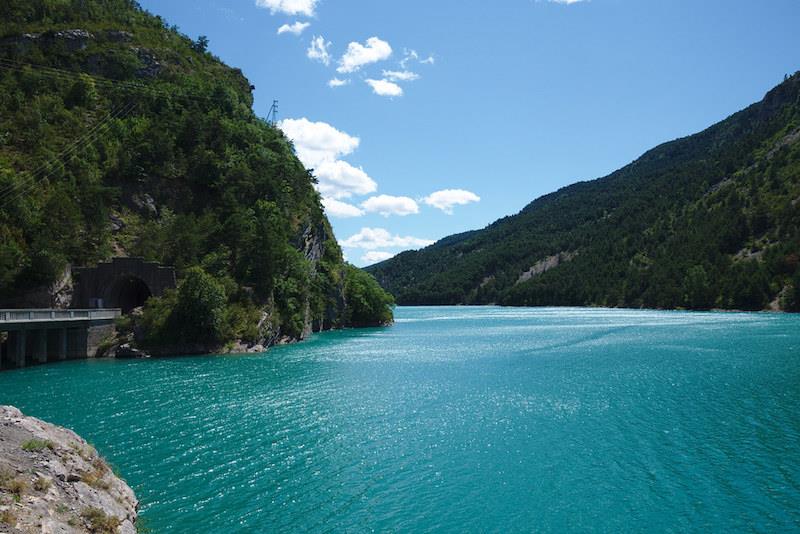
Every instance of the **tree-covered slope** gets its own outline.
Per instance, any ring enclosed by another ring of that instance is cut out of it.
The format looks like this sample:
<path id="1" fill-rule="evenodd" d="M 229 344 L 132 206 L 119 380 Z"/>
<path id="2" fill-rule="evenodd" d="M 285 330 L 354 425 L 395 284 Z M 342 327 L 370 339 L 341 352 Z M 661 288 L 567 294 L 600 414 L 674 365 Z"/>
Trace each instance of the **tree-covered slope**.
<path id="1" fill-rule="evenodd" d="M 402 304 L 598 305 L 627 307 L 761 309 L 769 307 L 797 310 L 800 304 L 800 72 L 770 91 L 762 101 L 697 134 L 660 145 L 629 165 L 599 180 L 577 183 L 535 200 L 517 214 L 497 221 L 486 228 L 454 240 L 445 239 L 423 250 L 406 252 L 367 269 Z"/>
<path id="2" fill-rule="evenodd" d="M 179 278 L 190 283 L 147 307 L 150 341 L 204 339 L 210 347 L 234 340 L 266 341 L 280 337 L 299 338 L 310 330 L 353 324 L 380 324 L 391 320 L 390 298 L 364 273 L 346 267 L 313 185 L 314 179 L 295 156 L 292 145 L 280 131 L 253 114 L 252 86 L 239 70 L 227 66 L 206 51 L 206 39 L 191 40 L 129 0 L 3 0 L 0 9 L 0 306 L 30 303 L 62 278 L 67 265 L 91 265 L 114 256 L 138 256 L 177 267 Z M 201 320 L 191 314 L 203 311 L 212 315 Z"/>

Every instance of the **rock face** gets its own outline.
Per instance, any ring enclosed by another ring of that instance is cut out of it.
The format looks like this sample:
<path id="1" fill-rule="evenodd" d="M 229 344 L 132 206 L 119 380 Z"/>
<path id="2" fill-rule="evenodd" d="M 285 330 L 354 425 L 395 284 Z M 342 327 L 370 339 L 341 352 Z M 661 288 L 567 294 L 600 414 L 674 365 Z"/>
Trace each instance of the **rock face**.
<path id="1" fill-rule="evenodd" d="M 518 284 L 540 275 L 547 271 L 556 267 L 562 263 L 572 260 L 577 254 L 577 252 L 561 252 L 555 255 L 547 257 L 537 262 L 526 271 L 520 275 L 516 283 Z"/>
<path id="2" fill-rule="evenodd" d="M 57 279 L 51 284 L 36 288 L 25 293 L 5 298 L 0 298 L 0 308 L 47 308 L 66 309 L 70 307 L 72 301 L 73 285 L 71 268 L 67 266 Z"/>
<path id="3" fill-rule="evenodd" d="M 109 466 L 88 443 L 72 431 L 23 415 L 16 407 L 0 406 L 0 532 L 13 534 L 32 532 L 55 533 L 114 533 L 135 534 L 138 502 L 131 488 L 113 473 Z"/>

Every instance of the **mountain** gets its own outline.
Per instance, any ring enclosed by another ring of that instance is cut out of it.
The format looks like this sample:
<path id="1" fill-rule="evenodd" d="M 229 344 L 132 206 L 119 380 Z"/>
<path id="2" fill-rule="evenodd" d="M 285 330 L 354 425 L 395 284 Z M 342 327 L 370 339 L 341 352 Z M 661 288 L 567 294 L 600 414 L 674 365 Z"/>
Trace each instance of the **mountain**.
<path id="1" fill-rule="evenodd" d="M 498 220 L 484 229 L 444 239 L 423 250 L 405 252 L 366 269 L 402 304 L 451 304 L 556 305 L 704 309 L 713 308 L 759 310 L 766 308 L 792 310 L 800 309 L 800 72 L 768 92 L 764 99 L 697 134 L 660 145 L 627 166 L 601 179 L 573 184 L 533 201 L 517 214 Z"/>
<path id="2" fill-rule="evenodd" d="M 176 267 L 180 287 L 159 299 L 151 297 L 135 330 L 142 345 L 198 343 L 210 350 L 238 341 L 254 344 L 301 338 L 313 329 L 384 324 L 391 321 L 391 299 L 366 273 L 345 264 L 314 187 L 315 177 L 301 164 L 283 133 L 253 113 L 253 87 L 238 69 L 227 66 L 207 51 L 207 38 L 190 39 L 131 0 L 4 0 L 0 6 L 0 306 L 40 304 L 41 295 L 62 303 L 69 303 L 69 266 L 90 266 L 117 256 L 140 257 Z"/>

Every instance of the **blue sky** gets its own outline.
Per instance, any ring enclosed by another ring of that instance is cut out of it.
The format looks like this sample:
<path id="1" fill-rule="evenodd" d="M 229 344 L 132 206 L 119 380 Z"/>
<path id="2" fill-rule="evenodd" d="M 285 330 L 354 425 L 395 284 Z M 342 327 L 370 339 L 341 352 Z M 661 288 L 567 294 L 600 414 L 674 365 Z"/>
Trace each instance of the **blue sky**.
<path id="1" fill-rule="evenodd" d="M 800 25 L 799 0 L 500 0 L 392 0 L 140 0 L 141 5 L 191 36 L 208 35 L 212 54 L 241 69 L 256 87 L 256 113 L 265 117 L 274 98 L 279 100 L 283 130 L 294 139 L 302 161 L 317 171 L 328 214 L 348 260 L 361 266 L 454 233 L 483 227 L 500 217 L 513 214 L 537 197 L 574 182 L 601 177 L 626 164 L 659 143 L 699 131 L 751 103 L 800 66 L 797 30 Z"/>

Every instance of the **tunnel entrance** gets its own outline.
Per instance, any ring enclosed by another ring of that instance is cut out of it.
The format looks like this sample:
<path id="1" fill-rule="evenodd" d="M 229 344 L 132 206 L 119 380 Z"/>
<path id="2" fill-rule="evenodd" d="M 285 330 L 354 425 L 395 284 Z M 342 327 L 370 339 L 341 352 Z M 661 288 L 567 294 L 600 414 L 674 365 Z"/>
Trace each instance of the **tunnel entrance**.
<path id="1" fill-rule="evenodd" d="M 123 314 L 126 314 L 135 308 L 143 306 L 146 300 L 153 295 L 146 283 L 137 277 L 128 275 L 118 278 L 109 288 L 106 293 L 103 304 L 104 306 L 121 309 Z"/>
<path id="2" fill-rule="evenodd" d="M 124 313 L 128 313 L 134 308 L 142 305 L 150 297 L 161 297 L 166 290 L 176 288 L 175 268 L 133 257 L 115 257 L 109 262 L 99 263 L 94 267 L 81 267 L 73 268 L 74 291 L 71 304 L 71 308 L 121 308 Z"/>

